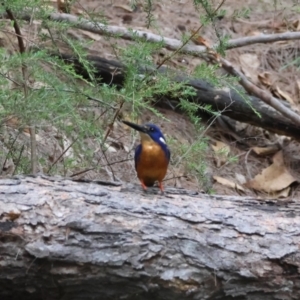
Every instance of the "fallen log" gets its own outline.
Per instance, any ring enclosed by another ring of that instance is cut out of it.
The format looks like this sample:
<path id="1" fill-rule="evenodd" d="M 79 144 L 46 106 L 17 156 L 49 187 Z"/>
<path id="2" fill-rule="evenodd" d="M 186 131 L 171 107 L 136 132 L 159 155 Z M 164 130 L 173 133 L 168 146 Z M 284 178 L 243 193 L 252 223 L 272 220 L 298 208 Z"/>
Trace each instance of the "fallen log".
<path id="1" fill-rule="evenodd" d="M 67 179 L 38 176 L 34 177 L 18 177 L 0 180 L 0 265 L 0 300 L 71 299 L 156 299 L 160 300 L 205 299 L 264 299 L 300 299 L 300 216 L 300 205 L 296 202 L 265 201 L 246 197 L 193 194 L 177 189 L 167 189 L 165 195 L 160 195 L 154 187 L 144 194 L 138 186 L 113 184 L 102 182 L 77 182 Z"/>
<path id="2" fill-rule="evenodd" d="M 170 69 L 166 67 L 161 67 L 158 72 L 177 74 L 173 79 L 179 82 L 186 82 L 186 84 L 196 89 L 197 96 L 189 99 L 193 102 L 203 105 L 210 105 L 213 111 L 218 112 L 222 115 L 229 117 L 234 120 L 260 127 L 274 133 L 291 137 L 300 142 L 300 126 L 294 123 L 290 120 L 279 113 L 274 109 L 266 104 L 259 98 L 252 96 L 248 96 L 248 103 L 242 95 L 234 90 L 229 88 L 218 89 L 204 80 L 189 77 L 183 74 Z M 96 56 L 88 56 L 87 58 L 95 68 L 95 77 L 100 79 L 102 83 L 113 85 L 122 86 L 126 72 L 125 68 L 120 62 L 106 59 Z M 80 61 L 71 55 L 67 54 L 58 54 L 65 61 L 71 63 L 75 66 L 76 71 L 89 81 L 89 75 Z M 156 105 L 167 107 L 164 97 L 157 97 Z M 180 99 L 168 99 L 168 103 L 172 103 L 172 107 L 177 110 Z M 140 74 L 145 75 L 150 69 L 140 68 Z M 199 110 L 199 115 L 204 113 Z"/>

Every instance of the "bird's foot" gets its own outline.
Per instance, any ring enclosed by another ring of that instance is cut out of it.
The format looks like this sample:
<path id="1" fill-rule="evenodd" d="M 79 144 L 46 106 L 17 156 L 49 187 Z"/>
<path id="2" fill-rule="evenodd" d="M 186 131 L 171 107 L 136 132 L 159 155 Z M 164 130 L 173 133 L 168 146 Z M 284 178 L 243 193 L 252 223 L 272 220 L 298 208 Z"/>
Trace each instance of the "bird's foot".
<path id="1" fill-rule="evenodd" d="M 141 185 L 143 189 L 144 192 L 147 192 L 147 187 L 141 180 Z"/>
<path id="2" fill-rule="evenodd" d="M 160 183 L 158 184 L 161 191 L 161 195 L 165 195 L 163 188 L 162 182 L 158 182 Z"/>

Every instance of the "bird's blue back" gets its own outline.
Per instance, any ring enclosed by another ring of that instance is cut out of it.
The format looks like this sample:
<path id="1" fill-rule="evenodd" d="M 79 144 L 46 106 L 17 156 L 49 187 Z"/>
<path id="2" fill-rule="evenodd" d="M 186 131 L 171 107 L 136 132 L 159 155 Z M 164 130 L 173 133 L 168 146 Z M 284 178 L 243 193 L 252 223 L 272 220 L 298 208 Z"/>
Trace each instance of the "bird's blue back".
<path id="1" fill-rule="evenodd" d="M 153 128 L 153 131 L 151 131 L 150 130 L 149 135 L 153 141 L 154 142 L 158 144 L 162 149 L 164 153 L 166 156 L 168 162 L 169 162 L 171 153 L 168 147 L 164 141 L 165 141 L 165 137 L 164 136 L 160 130 L 158 126 L 157 126 L 153 124 L 149 123 L 144 125 Z M 142 144 L 140 144 L 136 147 L 135 152 L 135 157 L 134 155 L 135 163 L 135 169 L 137 166 L 137 164 L 140 156 L 142 152 Z"/>

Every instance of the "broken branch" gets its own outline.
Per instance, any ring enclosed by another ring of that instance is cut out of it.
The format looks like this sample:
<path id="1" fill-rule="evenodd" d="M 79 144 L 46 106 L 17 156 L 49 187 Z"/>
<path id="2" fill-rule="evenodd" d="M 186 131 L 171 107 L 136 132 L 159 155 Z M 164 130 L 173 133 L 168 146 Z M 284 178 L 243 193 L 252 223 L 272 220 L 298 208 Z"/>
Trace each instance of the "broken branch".
<path id="1" fill-rule="evenodd" d="M 259 88 L 248 80 L 244 74 L 236 69 L 230 62 L 223 58 L 219 58 L 220 62 L 222 63 L 222 67 L 229 73 L 234 76 L 238 77 L 239 79 L 240 84 L 244 87 L 247 92 L 256 96 L 261 99 L 261 100 L 275 109 L 279 112 L 284 116 L 291 120 L 296 124 L 300 125 L 300 116 L 295 112 L 290 109 L 286 106 L 278 99 L 274 97 L 269 93 Z"/>

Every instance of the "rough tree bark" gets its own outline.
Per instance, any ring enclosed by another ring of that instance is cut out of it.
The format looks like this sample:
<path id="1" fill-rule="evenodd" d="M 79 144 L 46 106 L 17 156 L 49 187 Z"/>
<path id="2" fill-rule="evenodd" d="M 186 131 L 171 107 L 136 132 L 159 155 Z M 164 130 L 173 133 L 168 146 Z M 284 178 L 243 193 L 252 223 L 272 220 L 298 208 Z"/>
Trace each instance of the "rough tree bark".
<path id="1" fill-rule="evenodd" d="M 189 100 L 196 103 L 210 105 L 214 111 L 219 112 L 223 115 L 238 121 L 246 123 L 263 128 L 271 132 L 292 137 L 296 140 L 300 142 L 300 127 L 290 120 L 282 115 L 273 108 L 264 103 L 261 99 L 249 95 L 248 104 L 241 95 L 234 90 L 229 88 L 218 89 L 208 83 L 204 80 L 192 78 L 184 74 L 168 68 L 163 67 L 158 70 L 166 74 L 170 73 L 172 79 L 181 82 L 185 82 L 190 86 L 195 88 L 197 95 Z M 102 83 L 113 84 L 119 86 L 123 85 L 126 70 L 120 62 L 106 59 L 96 56 L 88 56 L 89 61 L 92 63 L 96 70 L 95 74 L 96 78 L 100 78 Z M 75 58 L 71 55 L 67 54 L 58 54 L 62 59 L 73 64 L 77 72 L 89 80 L 89 75 L 82 64 Z M 166 101 L 166 97 L 157 97 L 156 105 L 171 107 L 166 103 L 172 103 L 173 109 L 178 109 L 180 98 L 170 99 Z M 140 67 L 140 73 L 143 75 L 150 71 Z M 203 115 L 203 110 L 198 112 Z"/>
<path id="2" fill-rule="evenodd" d="M 154 187 L 146 194 L 141 192 L 138 185 L 106 185 L 100 182 L 79 182 L 58 178 L 38 177 L 18 177 L 0 180 L 0 300 L 71 299 L 156 299 L 160 300 L 205 299 L 300 299 L 300 250 L 300 207 L 297 201 L 283 202 L 230 196 L 184 195 L 184 190 L 167 189 L 166 195 L 161 196 Z"/>

